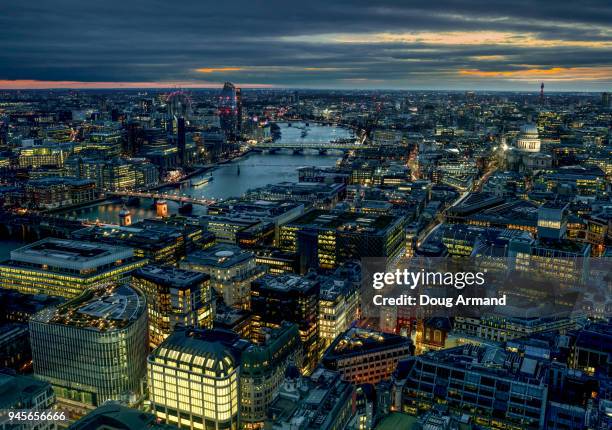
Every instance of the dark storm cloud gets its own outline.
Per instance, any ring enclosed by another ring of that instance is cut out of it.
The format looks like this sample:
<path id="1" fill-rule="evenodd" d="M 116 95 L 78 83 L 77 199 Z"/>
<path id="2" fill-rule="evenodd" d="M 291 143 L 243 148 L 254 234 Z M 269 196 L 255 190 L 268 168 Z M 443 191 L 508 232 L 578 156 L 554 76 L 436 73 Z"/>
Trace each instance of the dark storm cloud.
<path id="1" fill-rule="evenodd" d="M 500 2 L 471 0 L 438 2 L 313 0 L 307 2 L 283 1 L 149 1 L 109 0 L 97 3 L 71 0 L 25 2 L 10 0 L 0 4 L 0 80 L 22 80 L 104 82 L 218 82 L 228 79 L 243 83 L 268 84 L 280 86 L 347 87 L 370 86 L 416 88 L 421 87 L 499 87 L 531 85 L 530 81 L 545 77 L 561 88 L 604 87 L 611 83 L 612 9 L 607 1 L 568 2 L 548 1 L 522 1 Z M 225 69 L 209 73 L 197 72 L 196 69 Z"/>

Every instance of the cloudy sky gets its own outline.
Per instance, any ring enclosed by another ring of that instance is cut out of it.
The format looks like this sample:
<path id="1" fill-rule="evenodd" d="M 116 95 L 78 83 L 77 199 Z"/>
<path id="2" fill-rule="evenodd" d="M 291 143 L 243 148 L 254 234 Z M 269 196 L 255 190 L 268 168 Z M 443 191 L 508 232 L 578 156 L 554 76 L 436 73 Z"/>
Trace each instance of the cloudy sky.
<path id="1" fill-rule="evenodd" d="M 0 88 L 99 87 L 215 87 L 227 79 L 246 87 L 449 89 L 537 90 L 540 82 L 544 81 L 547 90 L 612 90 L 612 7 L 609 1 L 519 0 L 505 2 L 490 0 L 395 1 L 391 0 L 146 0 L 1 0 L 0 5 Z"/>

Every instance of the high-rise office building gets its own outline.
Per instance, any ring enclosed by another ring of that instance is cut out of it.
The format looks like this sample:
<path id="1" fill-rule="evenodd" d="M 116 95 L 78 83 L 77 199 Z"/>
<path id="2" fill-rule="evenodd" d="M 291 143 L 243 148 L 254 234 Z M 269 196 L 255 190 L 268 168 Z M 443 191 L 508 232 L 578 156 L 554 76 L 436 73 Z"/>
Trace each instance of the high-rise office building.
<path id="1" fill-rule="evenodd" d="M 156 347 L 169 336 L 177 325 L 190 326 L 196 328 L 211 328 L 214 317 L 214 308 L 210 285 L 210 277 L 202 273 L 179 269 L 169 266 L 162 266 L 148 265 L 135 272 L 132 278 L 132 285 L 143 291 L 147 299 L 147 306 L 149 326 L 149 343 L 152 348 Z"/>
<path id="2" fill-rule="evenodd" d="M 254 316 L 254 327 L 278 327 L 285 321 L 291 322 L 298 325 L 302 342 L 304 346 L 304 358 L 303 371 L 307 373 L 312 371 L 317 364 L 320 348 L 319 326 L 318 322 L 319 314 L 319 295 L 320 285 L 318 281 L 308 279 L 294 275 L 285 274 L 277 276 L 266 275 L 254 281 L 251 287 L 251 310 Z M 265 333 L 260 332 L 260 336 L 265 337 Z"/>
<path id="3" fill-rule="evenodd" d="M 128 286 L 123 285 L 88 290 L 78 297 L 59 306 L 45 309 L 33 316 L 30 321 L 30 336 L 35 376 L 51 383 L 62 407 L 79 416 L 109 400 L 120 401 L 129 405 L 141 402 L 141 384 L 145 375 L 147 353 L 147 319 L 145 298 L 141 292 Z"/>
<path id="4" fill-rule="evenodd" d="M 240 89 L 235 87 L 232 83 L 226 81 L 219 97 L 218 109 L 220 120 L 221 128 L 224 132 L 226 137 L 229 141 L 235 141 L 239 137 L 240 131 L 240 126 L 242 110 L 241 105 L 241 94 Z"/>
<path id="5" fill-rule="evenodd" d="M 146 135 L 142 126 L 139 122 L 131 121 L 126 124 L 127 134 L 124 140 L 123 154 L 130 156 L 134 156 L 140 153 L 146 139 Z"/>
<path id="6" fill-rule="evenodd" d="M 250 298 L 251 282 L 263 275 L 263 271 L 256 263 L 254 254 L 237 246 L 226 244 L 219 244 L 204 250 L 189 254 L 180 264 L 181 268 L 207 273 L 211 279 L 211 286 L 223 299 L 226 305 L 246 309 L 250 308 Z"/>
<path id="7" fill-rule="evenodd" d="M 241 137 L 240 136 L 242 132 L 242 93 L 241 88 L 237 87 L 236 90 L 236 129 L 237 137 Z"/>
<path id="8" fill-rule="evenodd" d="M 86 289 L 105 285 L 111 283 L 128 281 L 132 271 L 146 264 L 146 259 L 135 257 L 132 248 L 82 241 L 47 238 L 12 251 L 10 259 L 0 265 L 0 287 L 8 289 L 14 289 L 26 294 L 45 294 L 70 298 L 78 296 Z"/>
<path id="9" fill-rule="evenodd" d="M 280 227 L 279 244 L 282 249 L 293 252 L 299 252 L 305 260 L 306 266 L 330 269 L 338 267 L 340 263 L 356 258 L 371 257 L 385 257 L 392 260 L 404 253 L 406 239 L 405 228 L 406 221 L 404 217 L 396 216 L 314 210 Z"/>
<path id="10" fill-rule="evenodd" d="M 179 162 L 179 166 L 184 166 L 186 162 L 186 138 L 185 121 L 185 117 L 179 117 L 176 119 L 177 125 L 177 142 Z"/>
<path id="11" fill-rule="evenodd" d="M 177 118 L 187 118 L 191 115 L 192 107 L 192 101 L 189 95 L 185 91 L 177 90 L 167 95 L 165 102 L 166 102 L 167 112 L 170 119 Z"/>
<path id="12" fill-rule="evenodd" d="M 202 330 L 178 329 L 149 356 L 147 365 L 149 394 L 153 413 L 164 422 L 189 429 L 218 430 L 237 430 L 239 423 L 239 378 L 240 366 L 239 349 L 232 346 L 238 341 L 248 345 L 248 341 L 240 341 L 236 333 L 220 330 Z"/>

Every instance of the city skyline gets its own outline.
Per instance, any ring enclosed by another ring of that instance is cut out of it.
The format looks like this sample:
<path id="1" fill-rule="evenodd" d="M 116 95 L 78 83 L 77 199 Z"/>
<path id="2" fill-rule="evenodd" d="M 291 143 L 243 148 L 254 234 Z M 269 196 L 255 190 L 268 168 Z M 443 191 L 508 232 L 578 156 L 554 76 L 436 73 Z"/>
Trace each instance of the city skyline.
<path id="1" fill-rule="evenodd" d="M 609 430 L 612 426 L 612 303 L 609 274 L 612 251 L 612 93 L 385 91 L 243 89 L 229 81 L 215 90 L 173 90 L 0 91 L 0 427 L 99 430 L 109 427 L 158 430 L 282 430 L 406 430 L 437 429 Z"/>
<path id="2" fill-rule="evenodd" d="M 558 3 L 496 2 L 495 6 L 479 1 L 430 5 L 386 1 L 373 5 L 357 2 L 335 2 L 333 6 L 317 2 L 296 6 L 286 2 L 211 4 L 184 2 L 179 5 L 161 3 L 106 3 L 104 7 L 67 0 L 58 4 L 21 5 L 8 1 L 0 18 L 4 57 L 0 62 L 0 89 L 73 88 L 77 89 L 220 88 L 224 81 L 233 81 L 241 88 L 366 89 L 520 91 L 535 91 L 540 82 L 545 82 L 546 91 L 606 91 L 612 83 L 612 18 L 605 2 L 595 1 L 576 7 L 568 2 Z"/>
<path id="3" fill-rule="evenodd" d="M 67 0 L 7 1 L 0 3 L 0 308 L 0 428 L 54 430 L 467 430 L 612 430 L 612 2 L 441 0 L 435 3 L 410 0 L 213 1 L 111 0 L 101 3 Z"/>

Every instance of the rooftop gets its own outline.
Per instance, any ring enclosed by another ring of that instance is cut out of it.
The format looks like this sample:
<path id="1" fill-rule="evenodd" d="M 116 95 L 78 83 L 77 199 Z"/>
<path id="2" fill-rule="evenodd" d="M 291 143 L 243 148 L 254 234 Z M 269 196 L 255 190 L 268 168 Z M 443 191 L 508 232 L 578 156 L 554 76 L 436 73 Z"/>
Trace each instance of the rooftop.
<path id="1" fill-rule="evenodd" d="M 175 226 L 163 223 L 152 223 L 147 220 L 127 226 L 106 225 L 89 227 L 73 232 L 72 237 L 78 239 L 100 241 L 107 243 L 121 243 L 127 246 L 144 249 L 154 249 L 163 248 L 182 239 L 183 232 L 180 227 Z"/>
<path id="2" fill-rule="evenodd" d="M 564 252 L 570 253 L 574 254 L 577 253 L 581 256 L 588 257 L 585 253 L 590 245 L 587 243 L 577 242 L 572 240 L 566 239 L 555 240 L 551 239 L 545 239 L 539 238 L 535 247 L 537 249 L 547 249 Z"/>
<path id="3" fill-rule="evenodd" d="M 298 392 L 287 393 L 282 390 L 270 407 L 269 414 L 269 419 L 274 428 L 298 428 L 306 430 L 325 430 L 335 428 L 341 407 L 350 401 L 350 396 L 353 392 L 353 388 L 349 383 L 342 381 L 339 373 L 318 367 L 309 378 L 304 378 Z"/>
<path id="4" fill-rule="evenodd" d="M 50 324 L 67 325 L 101 331 L 111 331 L 124 328 L 140 317 L 145 310 L 145 298 L 138 290 L 126 285 L 108 287 L 104 289 L 93 289 L 87 290 L 77 297 L 59 306 L 45 309 L 36 314 L 32 319 L 39 322 Z"/>
<path id="5" fill-rule="evenodd" d="M 357 230 L 378 231 L 386 229 L 397 221 L 397 217 L 386 215 L 366 214 L 350 212 L 336 212 L 321 210 L 312 210 L 293 221 L 288 225 L 297 226 L 305 226 L 322 229 L 351 230 Z"/>
<path id="6" fill-rule="evenodd" d="M 43 264 L 49 266 L 76 270 L 80 270 L 94 268 L 132 257 L 133 253 L 132 248 L 83 241 L 59 239 L 53 238 L 47 238 L 42 240 L 11 251 L 11 260 L 14 262 L 30 263 L 39 265 Z"/>
<path id="7" fill-rule="evenodd" d="M 398 412 L 394 412 L 386 416 L 379 422 L 375 428 L 377 430 L 396 430 L 400 429 L 405 430 L 416 430 L 421 428 L 416 417 Z"/>
<path id="8" fill-rule="evenodd" d="M 298 275 L 288 274 L 275 275 L 267 274 L 256 280 L 254 284 L 258 285 L 262 288 L 273 290 L 282 291 L 297 290 L 306 291 L 318 283 Z"/>
<path id="9" fill-rule="evenodd" d="M 228 244 L 218 244 L 207 249 L 194 252 L 189 254 L 184 261 L 184 263 L 219 268 L 228 268 L 254 258 L 254 254 L 237 246 Z"/>
<path id="10" fill-rule="evenodd" d="M 170 266 L 147 265 L 137 270 L 134 274 L 135 277 L 144 278 L 156 283 L 170 286 L 181 289 L 188 288 L 196 284 L 199 284 L 206 280 L 210 277 L 204 273 L 181 269 Z"/>
<path id="11" fill-rule="evenodd" d="M 480 373 L 484 373 L 519 382 L 523 382 L 536 385 L 543 385 L 546 372 L 544 363 L 531 358 L 522 357 L 519 353 L 507 351 L 500 347 L 494 346 L 480 346 L 467 344 L 465 345 L 439 351 L 431 352 L 415 357 L 417 361 L 437 363 Z M 412 370 L 414 375 L 420 375 L 421 371 L 417 368 Z"/>
<path id="12" fill-rule="evenodd" d="M 113 428 L 111 429 L 134 430 L 170 430 L 177 428 L 172 425 L 158 423 L 155 415 L 149 413 L 145 413 L 137 409 L 128 408 L 117 403 L 107 403 L 95 409 L 71 425 L 68 430 L 99 430 Z"/>
<path id="13" fill-rule="evenodd" d="M 173 362 L 189 364 L 193 370 L 199 367 L 202 372 L 212 371 L 216 374 L 228 374 L 238 367 L 242 350 L 250 345 L 248 341 L 240 339 L 239 335 L 230 330 L 216 329 L 212 330 L 204 329 L 193 329 L 178 327 L 151 355 L 148 361 L 161 362 Z"/>
<path id="14" fill-rule="evenodd" d="M 275 217 L 280 216 L 290 211 L 299 207 L 304 207 L 301 203 L 286 200 L 280 201 L 276 201 L 242 198 L 240 199 L 232 199 L 220 202 L 213 205 L 209 206 L 208 213 L 214 215 L 218 214 L 220 215 L 247 214 L 251 216 L 264 217 Z"/>
<path id="15" fill-rule="evenodd" d="M 77 186 L 90 185 L 95 184 L 95 181 L 88 179 L 81 179 L 73 177 L 45 177 L 47 178 L 32 179 L 28 181 L 28 185 L 34 187 L 46 187 L 55 185 L 59 184 L 63 184 Z"/>
<path id="16" fill-rule="evenodd" d="M 324 354 L 324 361 L 352 355 L 357 355 L 382 349 L 397 347 L 402 347 L 410 348 L 412 341 L 408 338 L 398 335 L 380 332 L 373 330 L 353 327 L 337 337 Z"/>

